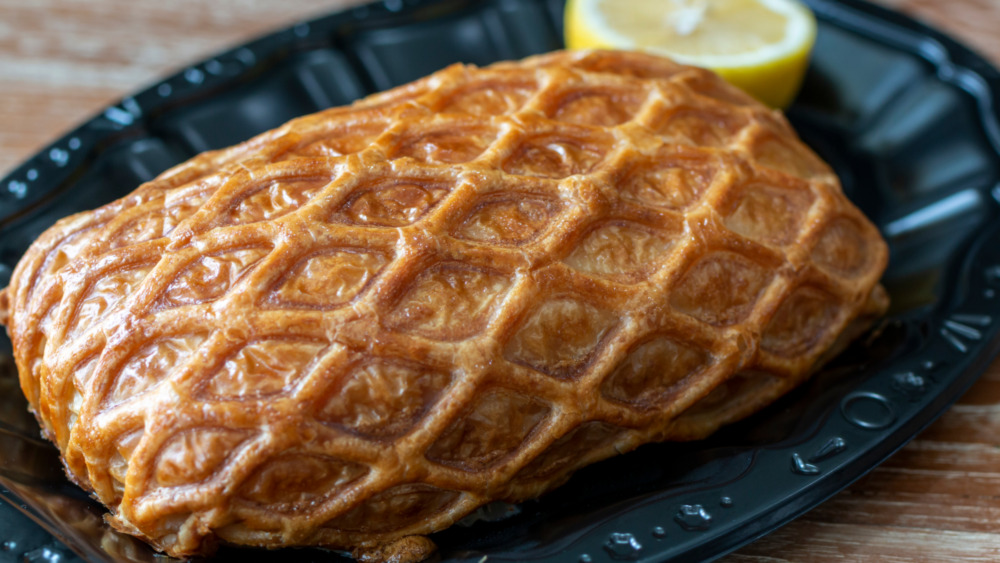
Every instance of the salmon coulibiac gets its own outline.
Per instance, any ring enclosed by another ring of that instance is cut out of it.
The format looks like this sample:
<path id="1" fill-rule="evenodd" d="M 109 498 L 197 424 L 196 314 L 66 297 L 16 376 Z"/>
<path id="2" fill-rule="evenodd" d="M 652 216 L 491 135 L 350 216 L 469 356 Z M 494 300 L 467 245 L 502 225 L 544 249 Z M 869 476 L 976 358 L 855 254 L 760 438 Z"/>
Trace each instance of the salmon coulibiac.
<path id="1" fill-rule="evenodd" d="M 269 547 L 316 545 L 346 550 L 368 559 L 420 559 L 434 548 L 425 535 L 449 526 L 488 502 L 529 500 L 562 483 L 578 468 L 652 441 L 698 439 L 761 408 L 798 384 L 885 309 L 887 297 L 878 283 L 888 252 L 876 228 L 846 199 L 832 170 L 800 142 L 786 120 L 708 72 L 637 52 L 556 52 L 483 68 L 455 65 L 407 85 L 293 121 L 236 147 L 196 156 L 109 205 L 63 219 L 41 236 L 22 259 L 0 300 L 0 318 L 10 334 L 24 392 L 45 433 L 61 450 L 69 477 L 109 507 L 109 523 L 174 556 L 210 553 L 219 542 Z"/>

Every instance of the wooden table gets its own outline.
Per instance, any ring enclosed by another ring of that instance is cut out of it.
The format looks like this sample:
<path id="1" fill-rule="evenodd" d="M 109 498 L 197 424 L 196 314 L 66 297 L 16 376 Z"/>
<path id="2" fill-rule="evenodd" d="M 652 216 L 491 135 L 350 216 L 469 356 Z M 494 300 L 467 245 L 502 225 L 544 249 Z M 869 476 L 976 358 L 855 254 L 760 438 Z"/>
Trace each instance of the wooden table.
<path id="1" fill-rule="evenodd" d="M 351 4 L 358 0 L 211 0 L 166 0 L 161 2 L 121 0 L 0 0 L 0 177 L 51 140 L 114 101 L 152 82 L 155 78 L 273 28 L 283 27 L 306 17 Z M 791 524 L 723 559 L 727 563 L 798 561 L 1000 561 L 1000 362 L 996 362 L 973 388 L 939 420 L 896 455 L 853 486 Z M 997 0 L 880 0 L 885 4 L 923 19 L 960 38 L 1000 64 L 1000 4 Z"/>

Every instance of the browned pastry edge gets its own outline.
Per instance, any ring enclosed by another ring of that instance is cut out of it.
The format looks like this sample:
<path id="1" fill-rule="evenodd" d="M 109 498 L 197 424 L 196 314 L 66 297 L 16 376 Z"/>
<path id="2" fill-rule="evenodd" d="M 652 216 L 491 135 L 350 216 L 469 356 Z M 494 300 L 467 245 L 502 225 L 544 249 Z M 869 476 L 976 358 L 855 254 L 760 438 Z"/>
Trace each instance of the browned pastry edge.
<path id="1" fill-rule="evenodd" d="M 6 326 L 8 325 L 9 311 L 10 306 L 8 297 L 7 288 L 2 288 L 4 289 L 0 289 L 0 325 Z"/>
<path id="2" fill-rule="evenodd" d="M 414 563 L 426 559 L 437 549 L 435 544 L 428 538 L 424 536 L 407 536 L 391 543 L 378 545 L 371 548 L 357 548 L 352 551 L 352 557 L 364 563 Z"/>

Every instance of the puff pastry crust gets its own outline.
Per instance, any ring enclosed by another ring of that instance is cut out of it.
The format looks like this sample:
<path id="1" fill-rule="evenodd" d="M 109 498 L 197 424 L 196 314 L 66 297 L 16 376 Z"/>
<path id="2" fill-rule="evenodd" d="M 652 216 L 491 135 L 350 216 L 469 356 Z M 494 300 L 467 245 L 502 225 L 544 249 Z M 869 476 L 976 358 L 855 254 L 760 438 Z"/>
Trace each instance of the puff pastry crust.
<path id="1" fill-rule="evenodd" d="M 697 439 L 760 408 L 801 382 L 867 319 L 884 311 L 887 298 L 878 283 L 888 252 L 876 228 L 845 198 L 831 169 L 801 143 L 783 116 L 762 106 L 710 73 L 646 54 L 622 52 L 558 52 L 482 68 L 456 65 L 405 86 L 301 118 L 230 149 L 198 155 L 111 204 L 61 220 L 32 245 L 0 298 L 0 316 L 12 338 L 23 389 L 47 437 L 61 450 L 69 477 L 109 507 L 111 524 L 174 556 L 209 553 L 219 541 L 258 546 L 318 545 L 347 550 L 371 559 L 420 559 L 433 548 L 424 535 L 445 528 L 489 501 L 530 499 L 564 482 L 575 469 L 650 441 Z"/>

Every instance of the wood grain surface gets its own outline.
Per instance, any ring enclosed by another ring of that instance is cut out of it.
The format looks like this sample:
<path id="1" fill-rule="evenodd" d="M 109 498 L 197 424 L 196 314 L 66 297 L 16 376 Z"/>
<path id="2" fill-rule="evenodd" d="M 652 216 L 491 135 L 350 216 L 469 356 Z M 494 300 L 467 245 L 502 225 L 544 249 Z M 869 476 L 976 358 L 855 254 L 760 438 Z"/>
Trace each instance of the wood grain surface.
<path id="1" fill-rule="evenodd" d="M 0 0 L 0 177 L 60 135 L 113 102 L 162 76 L 262 33 L 339 7 L 360 3 L 356 0 L 167 0 L 163 1 L 103 0 Z M 847 489 L 794 522 L 721 560 L 727 563 L 802 561 L 829 562 L 859 562 L 930 561 L 939 562 L 1000 561 L 1000 362 L 995 362 L 979 382 L 947 413 L 892 458 Z M 1000 0 L 878 0 L 883 4 L 910 14 L 961 39 L 997 64 L 1000 60 Z"/>

